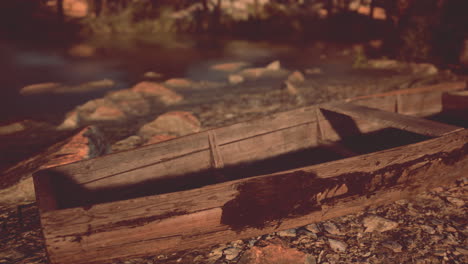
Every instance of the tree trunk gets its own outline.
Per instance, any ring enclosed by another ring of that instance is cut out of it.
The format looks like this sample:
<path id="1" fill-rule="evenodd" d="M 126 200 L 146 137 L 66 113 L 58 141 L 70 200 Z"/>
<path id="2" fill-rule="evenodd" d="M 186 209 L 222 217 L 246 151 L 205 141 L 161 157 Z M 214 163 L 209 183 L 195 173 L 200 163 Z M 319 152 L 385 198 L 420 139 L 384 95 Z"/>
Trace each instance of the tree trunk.
<path id="1" fill-rule="evenodd" d="M 57 12 L 59 21 L 62 22 L 64 21 L 64 11 L 63 0 L 57 0 Z"/>

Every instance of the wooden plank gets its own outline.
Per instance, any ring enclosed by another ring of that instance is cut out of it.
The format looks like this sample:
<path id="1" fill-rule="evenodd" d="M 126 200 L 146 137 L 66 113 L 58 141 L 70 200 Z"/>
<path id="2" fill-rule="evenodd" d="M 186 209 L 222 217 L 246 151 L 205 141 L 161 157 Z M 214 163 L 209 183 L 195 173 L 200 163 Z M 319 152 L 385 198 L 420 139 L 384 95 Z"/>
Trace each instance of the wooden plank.
<path id="1" fill-rule="evenodd" d="M 384 93 L 364 96 L 348 99 L 346 101 L 355 104 L 383 110 L 393 112 L 409 115 L 422 116 L 428 116 L 442 111 L 443 107 L 441 97 L 444 92 L 456 91 L 466 89 L 466 82 L 452 82 L 450 83 L 443 83 L 435 85 L 426 86 L 392 91 Z"/>
<path id="2" fill-rule="evenodd" d="M 86 208 L 81 207 L 42 213 L 41 218 L 49 256 L 52 264 L 78 263 L 102 263 L 117 258 L 155 254 L 201 247 L 259 235 L 351 213 L 373 206 L 408 197 L 418 192 L 443 185 L 465 176 L 468 168 L 468 130 L 461 130 L 433 139 L 410 145 L 341 160 L 273 174 L 232 181 L 179 192 L 96 205 Z"/>
<path id="3" fill-rule="evenodd" d="M 358 119 L 365 119 L 383 124 L 389 127 L 397 128 L 419 134 L 434 137 L 441 136 L 448 133 L 462 128 L 420 118 L 398 114 L 394 113 L 348 103 L 340 103 L 338 104 L 329 104 L 321 106 L 321 109 L 338 113 Z"/>

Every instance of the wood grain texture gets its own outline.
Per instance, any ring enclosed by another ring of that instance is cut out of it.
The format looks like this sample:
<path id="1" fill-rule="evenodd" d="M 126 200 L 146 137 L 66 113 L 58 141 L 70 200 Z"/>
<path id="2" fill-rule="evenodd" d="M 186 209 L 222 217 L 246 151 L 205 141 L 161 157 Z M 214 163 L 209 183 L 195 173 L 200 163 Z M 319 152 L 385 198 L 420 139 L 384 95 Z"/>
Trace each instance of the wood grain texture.
<path id="1" fill-rule="evenodd" d="M 427 189 L 446 184 L 465 175 L 468 168 L 468 130 L 462 130 L 437 138 L 410 145 L 374 153 L 278 173 L 222 183 L 185 191 L 96 205 L 89 208 L 74 208 L 43 213 L 42 222 L 50 259 L 54 264 L 69 263 L 100 263 L 116 258 L 147 255 L 207 246 L 299 226 L 358 211 L 368 206 L 373 206 L 399 199 Z"/>
<path id="2" fill-rule="evenodd" d="M 330 104 L 321 106 L 322 109 L 342 114 L 359 119 L 364 119 L 383 124 L 386 126 L 400 129 L 423 135 L 434 137 L 441 136 L 450 132 L 460 129 L 459 127 L 419 118 L 380 110 L 363 106 L 356 105 L 348 103 L 339 103 L 337 104 Z"/>

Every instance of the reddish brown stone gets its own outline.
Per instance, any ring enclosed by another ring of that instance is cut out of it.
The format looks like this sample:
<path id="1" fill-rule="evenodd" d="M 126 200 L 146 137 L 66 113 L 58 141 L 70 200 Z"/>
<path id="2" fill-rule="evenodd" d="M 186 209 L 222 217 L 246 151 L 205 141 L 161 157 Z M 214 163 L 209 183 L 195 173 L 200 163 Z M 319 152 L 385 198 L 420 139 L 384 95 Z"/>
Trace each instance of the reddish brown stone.
<path id="1" fill-rule="evenodd" d="M 183 98 L 182 96 L 167 88 L 160 84 L 159 84 L 152 82 L 146 81 L 144 81 L 139 83 L 132 88 L 133 91 L 142 93 L 144 95 L 157 97 L 164 104 L 169 105 L 174 104 L 179 102 L 184 99 Z"/>
<path id="2" fill-rule="evenodd" d="M 312 263 L 309 259 L 313 257 L 295 249 L 286 247 L 281 241 L 275 240 L 265 247 L 259 247 L 255 246 L 243 254 L 238 264 L 303 264 Z"/>
<path id="3" fill-rule="evenodd" d="M 140 129 L 139 134 L 146 138 L 150 138 L 155 135 L 165 135 L 181 136 L 193 133 L 199 132 L 201 128 L 200 122 L 195 116 L 188 112 L 178 111 L 169 112 L 159 116 L 153 121 L 145 125 Z"/>

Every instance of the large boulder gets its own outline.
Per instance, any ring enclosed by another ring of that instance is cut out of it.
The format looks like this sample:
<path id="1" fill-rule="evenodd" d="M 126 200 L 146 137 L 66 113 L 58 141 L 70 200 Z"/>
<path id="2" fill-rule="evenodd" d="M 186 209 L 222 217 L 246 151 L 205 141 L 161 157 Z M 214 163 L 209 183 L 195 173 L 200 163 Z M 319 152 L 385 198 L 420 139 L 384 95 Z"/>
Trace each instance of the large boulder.
<path id="1" fill-rule="evenodd" d="M 198 132 L 201 130 L 201 125 L 199 120 L 194 115 L 189 112 L 177 111 L 173 111 L 161 115 L 151 122 L 148 123 L 141 127 L 138 134 L 147 140 L 152 138 L 157 135 L 180 136 Z"/>
<path id="2" fill-rule="evenodd" d="M 11 206 L 35 201 L 34 188 L 32 178 L 32 174 L 39 170 L 66 164 L 74 162 L 99 156 L 108 152 L 108 145 L 105 139 L 98 129 L 94 126 L 90 126 L 85 128 L 73 136 L 66 140 L 58 143 L 48 148 L 44 151 L 28 159 L 23 161 L 1 173 L 0 178 L 2 180 L 0 184 L 0 205 Z"/>
<path id="3" fill-rule="evenodd" d="M 166 105 L 172 105 L 178 103 L 183 100 L 183 97 L 177 93 L 166 87 L 160 84 L 154 82 L 144 81 L 135 85 L 135 86 L 130 89 L 135 92 L 142 93 L 146 97 L 150 97 L 155 98 L 162 103 Z"/>

